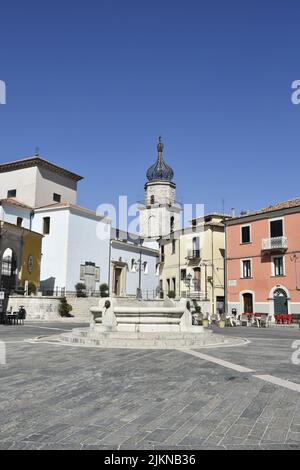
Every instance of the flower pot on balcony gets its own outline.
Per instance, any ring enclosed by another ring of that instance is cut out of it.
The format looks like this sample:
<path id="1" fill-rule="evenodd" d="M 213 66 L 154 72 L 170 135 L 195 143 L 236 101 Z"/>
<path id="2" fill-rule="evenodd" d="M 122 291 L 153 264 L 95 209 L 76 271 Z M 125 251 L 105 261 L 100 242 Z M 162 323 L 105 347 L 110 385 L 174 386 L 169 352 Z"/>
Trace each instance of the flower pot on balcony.
<path id="1" fill-rule="evenodd" d="M 203 327 L 206 328 L 209 326 L 209 322 L 208 319 L 203 319 L 202 324 Z"/>
<path id="2" fill-rule="evenodd" d="M 219 328 L 224 328 L 225 326 L 225 320 L 219 320 L 218 324 Z"/>

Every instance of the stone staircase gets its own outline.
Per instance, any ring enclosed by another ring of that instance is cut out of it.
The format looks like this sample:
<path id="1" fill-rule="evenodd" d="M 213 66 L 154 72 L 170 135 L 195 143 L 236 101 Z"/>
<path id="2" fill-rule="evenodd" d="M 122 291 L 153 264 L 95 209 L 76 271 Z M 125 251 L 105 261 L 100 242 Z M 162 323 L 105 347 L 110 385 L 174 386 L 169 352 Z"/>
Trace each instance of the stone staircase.
<path id="1" fill-rule="evenodd" d="M 159 333 L 125 332 L 102 332 L 88 328 L 75 328 L 72 332 L 64 333 L 58 336 L 57 340 L 64 343 L 72 345 L 89 347 L 110 348 L 148 349 L 193 349 L 203 347 L 224 345 L 233 345 L 243 343 L 244 340 L 239 338 L 231 338 L 213 334 L 206 330 L 200 333 L 165 333 L 167 332 Z"/>

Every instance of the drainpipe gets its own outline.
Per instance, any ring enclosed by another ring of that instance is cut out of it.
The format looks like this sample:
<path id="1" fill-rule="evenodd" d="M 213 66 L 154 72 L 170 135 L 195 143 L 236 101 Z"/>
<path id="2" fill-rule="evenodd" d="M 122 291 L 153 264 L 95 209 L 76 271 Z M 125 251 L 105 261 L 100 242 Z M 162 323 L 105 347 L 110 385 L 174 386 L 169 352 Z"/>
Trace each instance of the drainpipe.
<path id="1" fill-rule="evenodd" d="M 205 270 L 205 300 L 207 300 L 208 296 L 207 298 L 208 293 L 207 284 L 207 265 L 205 262 L 204 266 Z"/>
<path id="2" fill-rule="evenodd" d="M 34 216 L 34 212 L 33 209 L 30 213 L 30 224 L 29 229 L 32 230 L 32 221 Z"/>
<path id="3" fill-rule="evenodd" d="M 137 292 L 137 297 L 140 301 L 142 298 L 141 284 L 142 278 L 142 248 L 140 248 L 139 265 L 139 286 Z"/>

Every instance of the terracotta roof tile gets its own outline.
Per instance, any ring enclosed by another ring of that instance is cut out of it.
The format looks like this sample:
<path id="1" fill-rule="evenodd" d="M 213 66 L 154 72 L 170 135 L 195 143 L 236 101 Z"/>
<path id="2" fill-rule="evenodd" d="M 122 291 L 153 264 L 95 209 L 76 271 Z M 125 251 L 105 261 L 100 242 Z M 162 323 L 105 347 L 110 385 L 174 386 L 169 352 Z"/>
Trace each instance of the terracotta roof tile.
<path id="1" fill-rule="evenodd" d="M 27 157 L 23 159 L 13 161 L 5 163 L 0 163 L 0 173 L 4 173 L 9 171 L 13 171 L 19 169 L 28 168 L 38 166 L 46 168 L 57 173 L 65 176 L 75 181 L 79 181 L 83 179 L 83 177 L 50 162 L 39 156 L 30 156 L 32 157 Z"/>
<path id="2" fill-rule="evenodd" d="M 6 204 L 15 206 L 23 208 L 32 210 L 33 209 L 32 207 L 20 202 L 20 201 L 17 200 L 12 198 L 3 198 L 5 199 L 0 199 L 0 205 Z"/>

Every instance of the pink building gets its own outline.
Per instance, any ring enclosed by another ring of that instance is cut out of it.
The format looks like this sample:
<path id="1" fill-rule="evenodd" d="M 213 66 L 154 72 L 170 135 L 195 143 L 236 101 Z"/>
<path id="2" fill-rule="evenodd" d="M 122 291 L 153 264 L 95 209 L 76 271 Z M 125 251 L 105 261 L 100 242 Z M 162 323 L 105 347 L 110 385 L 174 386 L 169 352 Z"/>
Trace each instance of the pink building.
<path id="1" fill-rule="evenodd" d="M 267 313 L 271 315 L 278 314 L 300 314 L 300 198 L 277 204 L 255 212 L 248 213 L 231 219 L 226 222 L 226 248 L 227 252 L 226 275 L 228 312 L 231 313 L 233 308 L 239 313 Z"/>

